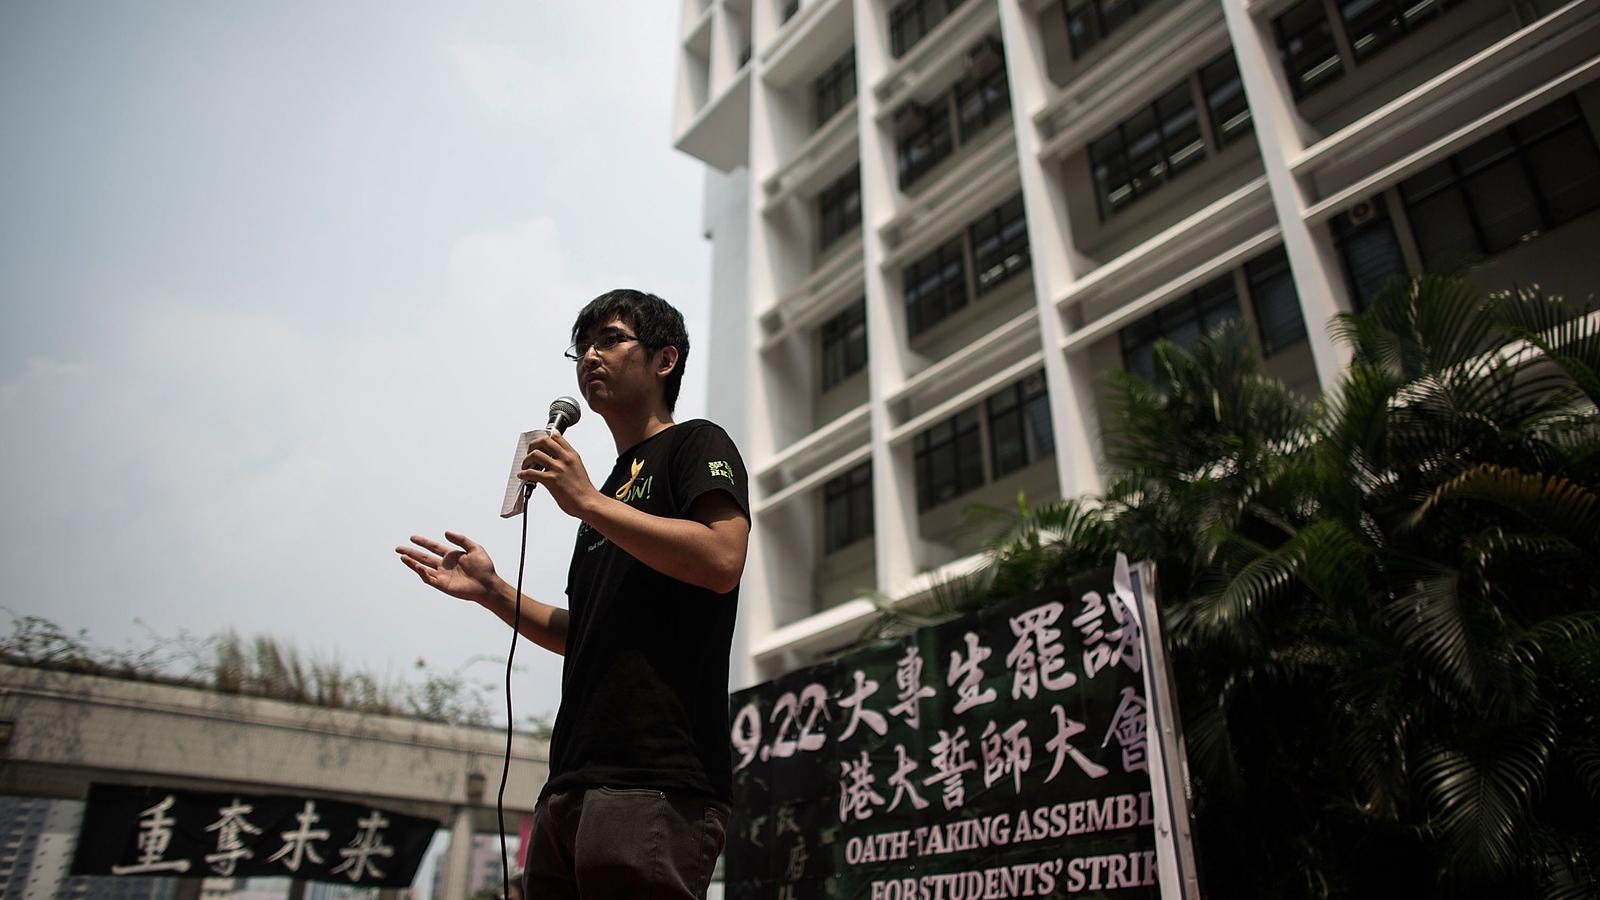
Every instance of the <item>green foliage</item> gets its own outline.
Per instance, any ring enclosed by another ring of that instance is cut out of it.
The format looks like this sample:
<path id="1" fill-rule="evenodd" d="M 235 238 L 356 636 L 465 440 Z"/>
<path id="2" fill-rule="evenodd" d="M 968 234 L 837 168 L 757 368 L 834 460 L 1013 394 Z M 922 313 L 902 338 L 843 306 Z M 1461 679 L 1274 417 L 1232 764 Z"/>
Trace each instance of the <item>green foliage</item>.
<path id="1" fill-rule="evenodd" d="M 231 630 L 202 640 L 186 633 L 169 640 L 155 639 L 149 647 L 138 651 L 111 651 L 93 645 L 84 630 L 70 635 L 45 618 L 18 615 L 7 610 L 13 618 L 12 633 L 0 637 L 0 663 L 52 670 L 163 683 L 380 715 L 399 715 L 456 725 L 487 726 L 493 724 L 491 699 L 495 694 L 495 683 L 469 677 L 467 670 L 480 662 L 500 662 L 483 656 L 470 659 L 454 670 L 438 671 L 419 658 L 412 678 L 384 677 L 350 668 L 335 658 L 308 659 L 295 647 L 267 635 L 245 640 Z M 526 731 L 548 738 L 552 727 L 548 717 L 535 715 L 518 724 Z"/>
<path id="2" fill-rule="evenodd" d="M 1010 534 L 991 548 L 990 566 L 962 587 L 966 609 L 1054 583 L 1120 552 L 1157 561 L 1196 797 L 1197 837 L 1208 895 L 1225 897 L 1512 896 L 1589 897 L 1600 893 L 1600 391 L 1600 312 L 1531 289 L 1487 297 L 1462 280 L 1425 276 L 1395 286 L 1362 314 L 1339 317 L 1333 331 L 1352 346 L 1352 366 L 1315 404 L 1265 376 L 1242 328 L 1206 336 L 1191 353 L 1160 344 L 1152 381 L 1117 372 L 1105 444 L 1111 470 L 1105 497 L 1076 499 L 1017 514 Z"/>

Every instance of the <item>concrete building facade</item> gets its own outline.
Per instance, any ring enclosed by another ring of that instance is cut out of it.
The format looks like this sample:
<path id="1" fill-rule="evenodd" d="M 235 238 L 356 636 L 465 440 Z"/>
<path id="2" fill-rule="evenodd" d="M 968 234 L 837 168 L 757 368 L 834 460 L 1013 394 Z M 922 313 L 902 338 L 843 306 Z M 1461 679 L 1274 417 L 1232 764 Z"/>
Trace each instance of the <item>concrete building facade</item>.
<path id="1" fill-rule="evenodd" d="M 985 536 L 965 511 L 1086 494 L 1102 487 L 1107 371 L 1148 371 L 1156 339 L 1185 343 L 1222 321 L 1242 320 L 1274 376 L 1310 395 L 1335 382 L 1348 358 L 1326 329 L 1334 314 L 1361 308 L 1393 276 L 1465 268 L 1491 289 L 1536 282 L 1553 291 L 1588 296 L 1600 281 L 1591 249 L 1600 245 L 1600 0 L 801 0 L 683 0 L 674 145 L 708 164 L 706 231 L 714 246 L 711 404 L 746 448 L 756 529 L 745 581 L 740 638 L 745 681 L 759 681 L 822 658 L 858 637 L 876 612 L 863 593 L 903 600 L 974 563 Z"/>

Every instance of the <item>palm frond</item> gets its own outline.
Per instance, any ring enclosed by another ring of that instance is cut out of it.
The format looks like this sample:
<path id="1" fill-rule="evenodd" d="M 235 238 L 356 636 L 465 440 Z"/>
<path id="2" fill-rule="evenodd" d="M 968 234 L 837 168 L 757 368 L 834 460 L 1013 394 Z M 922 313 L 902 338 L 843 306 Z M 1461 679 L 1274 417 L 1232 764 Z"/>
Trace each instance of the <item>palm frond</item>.
<path id="1" fill-rule="evenodd" d="M 1455 499 L 1484 501 L 1516 513 L 1539 527 L 1564 536 L 1580 545 L 1593 545 L 1595 536 L 1600 533 L 1600 500 L 1590 488 L 1554 474 L 1525 472 L 1493 464 L 1480 464 L 1438 486 L 1417 509 L 1407 524 L 1414 528 L 1442 503 Z"/>
<path id="2" fill-rule="evenodd" d="M 1408 752 L 1411 736 L 1416 727 L 1417 711 L 1407 698 L 1401 663 L 1398 659 L 1360 667 L 1345 666 L 1338 690 L 1341 717 L 1345 725 L 1339 736 L 1341 755 L 1353 774 L 1357 793 L 1356 809 L 1365 817 L 1378 821 L 1398 821 L 1406 801 L 1410 763 Z"/>
<path id="3" fill-rule="evenodd" d="M 1512 644 L 1513 649 L 1528 665 L 1533 665 L 1542 657 L 1559 648 L 1583 642 L 1594 642 L 1600 639 L 1600 611 L 1589 610 L 1545 619 L 1526 629 L 1516 636 Z"/>
<path id="4" fill-rule="evenodd" d="M 1449 870 L 1461 876 L 1498 875 L 1514 871 L 1525 862 L 1519 833 L 1543 784 L 1545 772 L 1556 742 L 1556 730 L 1548 717 L 1541 717 L 1475 740 L 1469 748 L 1439 745 L 1422 755 L 1417 771 L 1419 785 L 1428 802 L 1430 821 L 1439 829 Z"/>
<path id="5" fill-rule="evenodd" d="M 1341 317 L 1335 334 L 1351 341 L 1357 360 L 1380 366 L 1410 381 L 1428 373 L 1439 373 L 1471 362 L 1497 341 L 1498 322 L 1484 313 L 1491 304 L 1478 287 L 1463 278 L 1425 274 L 1380 293 L 1363 315 Z"/>
<path id="6" fill-rule="evenodd" d="M 1600 894 L 1600 882 L 1596 878 L 1595 859 L 1596 841 L 1575 840 L 1572 835 L 1561 833 L 1549 828 L 1534 828 L 1529 837 L 1530 853 L 1543 897 L 1547 900 L 1590 900 Z"/>
<path id="7" fill-rule="evenodd" d="M 1513 675 L 1506 667 L 1512 656 L 1495 629 L 1497 623 L 1484 621 L 1489 611 L 1464 596 L 1459 572 L 1434 563 L 1413 561 L 1414 573 L 1405 574 L 1404 593 L 1384 610 L 1384 617 L 1406 649 L 1423 668 L 1424 676 L 1434 680 L 1465 708 L 1491 708 L 1502 711 L 1522 698 Z"/>
<path id="8" fill-rule="evenodd" d="M 1532 345 L 1564 372 L 1593 405 L 1600 405 L 1600 316 L 1595 315 L 1594 305 L 1573 303 L 1557 296 L 1548 296 L 1536 288 L 1507 292 L 1496 297 L 1495 312 L 1508 327 L 1509 334 Z"/>
<path id="9" fill-rule="evenodd" d="M 1230 732 L 1225 698 L 1208 696 L 1203 698 L 1194 698 L 1185 705 L 1185 741 L 1188 759 L 1196 774 L 1205 781 L 1209 789 L 1237 798 L 1244 786 L 1244 781 Z"/>
<path id="10" fill-rule="evenodd" d="M 1589 801 L 1600 805 L 1600 747 L 1592 744 L 1579 744 L 1566 748 L 1569 765 L 1578 782 L 1587 793 Z"/>

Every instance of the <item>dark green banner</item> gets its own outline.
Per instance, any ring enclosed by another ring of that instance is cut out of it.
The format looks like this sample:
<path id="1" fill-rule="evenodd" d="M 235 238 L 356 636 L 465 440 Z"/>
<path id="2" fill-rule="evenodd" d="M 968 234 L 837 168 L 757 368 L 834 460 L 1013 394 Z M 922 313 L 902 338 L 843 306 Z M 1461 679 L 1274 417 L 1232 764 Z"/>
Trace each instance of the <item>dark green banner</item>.
<path id="1" fill-rule="evenodd" d="M 1157 896 L 1150 785 L 1146 762 L 1146 717 L 1138 627 L 1113 589 L 1109 568 L 1054 592 L 1027 597 L 733 694 L 734 814 L 727 849 L 727 891 L 731 898 L 858 898 L 862 900 L 965 900 L 1034 897 L 1152 897 Z"/>

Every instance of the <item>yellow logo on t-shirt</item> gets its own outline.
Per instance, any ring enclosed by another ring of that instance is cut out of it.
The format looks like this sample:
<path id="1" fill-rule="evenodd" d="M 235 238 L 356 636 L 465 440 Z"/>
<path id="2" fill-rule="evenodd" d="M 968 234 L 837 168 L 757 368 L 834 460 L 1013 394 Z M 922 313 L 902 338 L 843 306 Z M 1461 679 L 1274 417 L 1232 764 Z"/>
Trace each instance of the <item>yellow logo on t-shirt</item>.
<path id="1" fill-rule="evenodd" d="M 631 477 L 615 493 L 616 498 L 626 503 L 633 503 L 637 501 L 650 499 L 653 485 L 653 475 L 642 475 L 642 471 L 645 464 L 644 460 L 635 459 L 632 464 Z"/>
<path id="2" fill-rule="evenodd" d="M 631 472 L 630 477 L 615 493 L 616 499 L 626 501 L 630 491 L 641 474 L 645 461 L 640 459 L 633 459 L 631 466 Z"/>
<path id="3" fill-rule="evenodd" d="M 724 460 L 708 461 L 708 468 L 711 477 L 724 477 L 732 483 L 734 482 L 734 477 L 729 462 Z"/>

